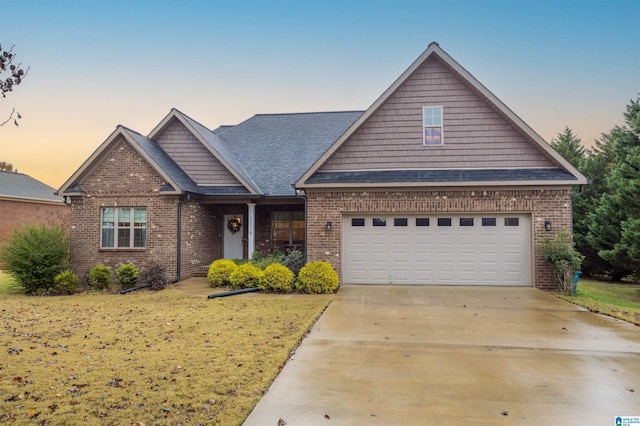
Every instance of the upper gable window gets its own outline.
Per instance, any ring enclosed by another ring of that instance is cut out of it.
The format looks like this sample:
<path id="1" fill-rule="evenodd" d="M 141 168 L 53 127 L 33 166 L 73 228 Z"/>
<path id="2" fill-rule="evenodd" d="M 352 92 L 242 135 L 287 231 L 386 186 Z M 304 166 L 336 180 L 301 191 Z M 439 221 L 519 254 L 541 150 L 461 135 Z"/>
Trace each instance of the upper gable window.
<path id="1" fill-rule="evenodd" d="M 423 109 L 423 119 L 424 135 L 423 144 L 426 146 L 438 146 L 443 145 L 443 106 L 425 106 Z"/>

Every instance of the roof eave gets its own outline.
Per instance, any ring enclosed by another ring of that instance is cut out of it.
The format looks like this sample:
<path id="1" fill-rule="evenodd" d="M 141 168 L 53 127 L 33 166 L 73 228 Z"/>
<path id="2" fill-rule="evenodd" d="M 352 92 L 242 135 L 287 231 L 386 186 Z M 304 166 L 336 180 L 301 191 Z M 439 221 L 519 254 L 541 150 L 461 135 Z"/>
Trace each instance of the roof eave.
<path id="1" fill-rule="evenodd" d="M 504 187 L 508 186 L 529 187 L 533 186 L 540 187 L 547 187 L 551 186 L 558 187 L 569 187 L 587 184 L 587 180 L 583 180 L 554 180 L 550 181 L 532 180 L 492 181 L 457 181 L 435 182 L 371 182 L 327 183 L 305 184 L 296 186 L 296 189 L 320 189 L 329 188 L 333 189 L 362 188 L 431 188 L 445 187 L 449 188 L 454 187 Z"/>

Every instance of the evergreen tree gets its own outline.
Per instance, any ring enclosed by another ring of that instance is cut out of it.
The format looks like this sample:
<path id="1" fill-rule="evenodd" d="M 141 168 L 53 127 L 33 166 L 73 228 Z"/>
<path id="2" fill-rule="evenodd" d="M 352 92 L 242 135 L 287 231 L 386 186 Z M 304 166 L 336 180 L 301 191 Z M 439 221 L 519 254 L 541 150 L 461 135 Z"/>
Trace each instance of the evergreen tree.
<path id="1" fill-rule="evenodd" d="M 585 157 L 585 150 L 581 143 L 581 139 L 574 134 L 569 127 L 565 127 L 564 133 L 559 133 L 556 137 L 551 140 L 551 146 L 575 167 L 580 167 L 581 164 Z"/>
<path id="2" fill-rule="evenodd" d="M 598 160 L 602 162 L 600 172 L 604 172 L 604 182 L 599 200 L 588 214 L 586 220 L 588 227 L 586 241 L 609 266 L 609 272 L 615 281 L 629 275 L 640 276 L 640 98 L 630 103 L 624 116 L 627 125 L 623 127 L 616 126 L 608 135 L 603 135 L 603 140 L 599 147 L 600 151 L 595 155 L 603 155 Z"/>

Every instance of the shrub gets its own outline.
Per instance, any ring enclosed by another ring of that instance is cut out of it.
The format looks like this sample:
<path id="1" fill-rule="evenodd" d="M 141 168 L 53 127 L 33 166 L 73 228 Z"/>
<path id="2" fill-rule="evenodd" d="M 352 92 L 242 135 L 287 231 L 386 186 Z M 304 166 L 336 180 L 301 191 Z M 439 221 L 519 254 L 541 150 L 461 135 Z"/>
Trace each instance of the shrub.
<path id="1" fill-rule="evenodd" d="M 281 252 L 274 252 L 265 257 L 260 254 L 257 258 L 255 254 L 251 262 L 253 265 L 262 270 L 265 270 L 269 265 L 276 264 L 281 264 L 284 258 L 284 254 Z"/>
<path id="2" fill-rule="evenodd" d="M 260 281 L 264 273 L 258 268 L 249 263 L 245 263 L 232 272 L 230 276 L 230 282 L 231 286 L 235 289 L 249 288 L 254 287 L 258 287 Z"/>
<path id="3" fill-rule="evenodd" d="M 305 293 L 321 294 L 322 293 L 332 293 L 337 290 L 339 282 L 339 277 L 329 262 L 317 261 L 315 262 L 306 264 L 300 271 L 298 275 L 298 289 Z"/>
<path id="4" fill-rule="evenodd" d="M 305 265 L 306 261 L 306 256 L 302 251 L 293 249 L 284 259 L 282 264 L 288 268 L 293 272 L 294 276 L 297 276 L 301 268 Z"/>
<path id="5" fill-rule="evenodd" d="M 571 241 L 571 237 L 568 230 L 564 229 L 557 234 L 553 240 L 546 239 L 541 243 L 542 253 L 544 258 L 552 267 L 555 280 L 559 290 L 563 293 L 569 295 L 573 295 L 574 291 L 574 274 L 580 269 L 584 256 L 577 252 L 574 248 Z"/>
<path id="6" fill-rule="evenodd" d="M 164 267 L 159 264 L 155 263 L 151 263 L 144 268 L 140 275 L 140 281 L 149 285 L 152 291 L 159 291 L 164 289 L 168 283 L 168 279 L 166 276 L 166 271 Z"/>
<path id="7" fill-rule="evenodd" d="M 77 290 L 79 283 L 79 279 L 76 274 L 69 270 L 65 270 L 57 275 L 54 279 L 54 283 L 53 292 L 60 294 L 74 294 Z"/>
<path id="8" fill-rule="evenodd" d="M 292 286 L 294 279 L 293 273 L 286 267 L 280 264 L 275 263 L 266 267 L 264 271 L 264 275 L 258 286 L 261 290 L 269 292 L 288 292 L 292 290 Z"/>
<path id="9" fill-rule="evenodd" d="M 215 261 L 210 265 L 207 276 L 212 287 L 226 286 L 230 285 L 230 276 L 238 267 L 232 260 L 226 259 L 220 259 Z"/>
<path id="10" fill-rule="evenodd" d="M 116 280 L 121 286 L 123 290 L 131 288 L 135 286 L 138 281 L 139 277 L 139 270 L 132 263 L 126 263 L 128 264 L 123 264 L 116 269 Z"/>
<path id="11" fill-rule="evenodd" d="M 100 290 L 109 289 L 112 282 L 112 278 L 111 269 L 103 264 L 99 264 L 90 270 L 89 275 L 89 284 L 93 290 Z"/>
<path id="12" fill-rule="evenodd" d="M 26 225 L 15 230 L 7 239 L 4 246 L 0 247 L 0 263 L 5 271 L 9 273 L 24 290 L 26 294 L 35 294 L 45 292 L 53 285 L 55 277 L 61 272 L 66 269 L 69 250 L 69 239 L 63 228 L 59 226 L 46 227 L 42 225 Z"/>

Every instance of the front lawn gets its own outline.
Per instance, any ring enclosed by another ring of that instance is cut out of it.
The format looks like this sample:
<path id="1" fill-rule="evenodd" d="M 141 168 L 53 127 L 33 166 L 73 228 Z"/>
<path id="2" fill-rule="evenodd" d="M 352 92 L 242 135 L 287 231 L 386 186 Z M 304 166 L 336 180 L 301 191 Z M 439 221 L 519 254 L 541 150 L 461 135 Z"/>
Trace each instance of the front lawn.
<path id="1" fill-rule="evenodd" d="M 126 295 L 102 294 L 84 294 L 56 297 L 31 297 L 2 291 L 0 335 L 0 423 L 77 425 L 85 424 L 240 425 L 269 386 L 300 341 L 331 300 L 331 295 L 250 295 L 210 300 L 168 289 L 157 293 L 144 291 Z M 0 288 L 7 288 L 6 276 L 1 276 Z"/>
<path id="2" fill-rule="evenodd" d="M 23 289 L 16 284 L 14 279 L 8 274 L 4 272 L 0 271 L 0 297 L 7 295 L 15 294 L 19 294 L 23 293 Z"/>
<path id="3" fill-rule="evenodd" d="M 578 293 L 577 297 L 561 296 L 564 299 L 584 307 L 592 311 L 604 314 L 630 322 L 640 326 L 640 284 L 618 283 L 613 283 L 586 279 L 582 279 L 577 284 Z"/>

